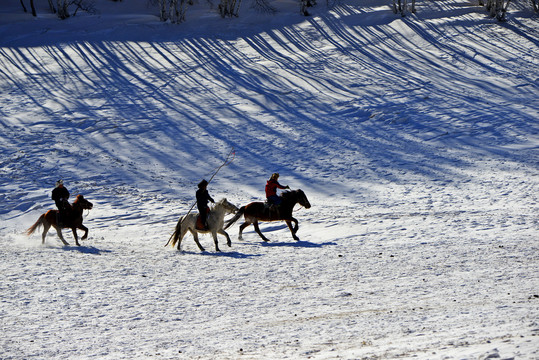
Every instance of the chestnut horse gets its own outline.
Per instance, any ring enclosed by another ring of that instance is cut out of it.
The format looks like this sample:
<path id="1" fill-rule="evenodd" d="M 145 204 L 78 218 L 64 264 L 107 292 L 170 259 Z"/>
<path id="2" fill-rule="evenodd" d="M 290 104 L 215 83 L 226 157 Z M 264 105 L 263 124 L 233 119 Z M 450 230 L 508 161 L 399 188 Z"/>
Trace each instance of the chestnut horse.
<path id="1" fill-rule="evenodd" d="M 239 239 L 242 239 L 242 233 L 245 228 L 251 224 L 254 225 L 255 230 L 264 241 L 269 241 L 261 232 L 258 223 L 260 221 L 285 221 L 291 232 L 295 241 L 300 239 L 295 235 L 299 227 L 298 222 L 292 215 L 294 206 L 298 203 L 308 209 L 311 207 L 311 206 L 305 194 L 301 189 L 281 193 L 282 201 L 275 209 L 270 209 L 264 202 L 253 202 L 240 208 L 237 214 L 226 223 L 225 230 L 239 219 L 243 214 L 246 221 L 240 226 L 239 233 Z M 292 222 L 296 223 L 292 228 Z"/>
<path id="2" fill-rule="evenodd" d="M 84 208 L 89 210 L 93 208 L 93 204 L 85 199 L 80 193 L 72 204 L 72 210 L 68 215 L 61 227 L 57 223 L 57 218 L 58 210 L 49 210 L 45 213 L 41 215 L 34 225 L 33 225 L 26 231 L 26 235 L 31 235 L 39 226 L 43 225 L 42 242 L 43 244 L 45 242 L 45 238 L 51 226 L 56 230 L 59 237 L 65 246 L 70 245 L 63 237 L 61 230 L 61 228 L 71 228 L 75 239 L 76 245 L 80 247 L 77 234 L 75 229 L 80 229 L 86 231 L 80 240 L 85 240 L 88 235 L 88 228 L 82 225 L 83 218 L 82 215 Z"/>

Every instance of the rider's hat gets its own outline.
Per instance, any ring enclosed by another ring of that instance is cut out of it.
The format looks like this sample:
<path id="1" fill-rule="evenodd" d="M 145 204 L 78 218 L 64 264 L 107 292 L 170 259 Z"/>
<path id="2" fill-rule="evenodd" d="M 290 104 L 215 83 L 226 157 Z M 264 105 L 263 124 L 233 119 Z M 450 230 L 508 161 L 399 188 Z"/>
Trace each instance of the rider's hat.
<path id="1" fill-rule="evenodd" d="M 61 179 L 56 182 L 56 187 L 61 186 L 59 185 L 63 185 L 63 180 Z"/>
<path id="2" fill-rule="evenodd" d="M 279 173 L 273 173 L 270 178 L 271 179 L 275 179 L 275 180 L 279 178 Z"/>
<path id="3" fill-rule="evenodd" d="M 198 188 L 202 188 L 208 185 L 208 182 L 204 179 L 198 184 Z"/>

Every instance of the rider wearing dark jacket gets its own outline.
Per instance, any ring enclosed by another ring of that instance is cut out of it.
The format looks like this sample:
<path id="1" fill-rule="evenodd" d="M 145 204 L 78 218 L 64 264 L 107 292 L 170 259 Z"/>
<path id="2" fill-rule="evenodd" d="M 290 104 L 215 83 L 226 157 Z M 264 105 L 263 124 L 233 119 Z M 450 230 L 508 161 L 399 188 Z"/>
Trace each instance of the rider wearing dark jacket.
<path id="1" fill-rule="evenodd" d="M 214 199 L 209 195 L 207 188 L 208 183 L 206 180 L 202 180 L 198 185 L 198 189 L 196 192 L 197 206 L 200 216 L 201 220 L 205 227 L 207 227 L 207 214 L 209 210 L 208 203 L 209 202 L 215 203 Z"/>
<path id="2" fill-rule="evenodd" d="M 70 194 L 67 188 L 63 184 L 63 180 L 58 180 L 56 183 L 56 187 L 53 189 L 51 198 L 54 200 L 57 207 L 59 211 L 61 217 L 65 219 L 65 216 L 71 208 L 71 206 L 68 201 Z"/>

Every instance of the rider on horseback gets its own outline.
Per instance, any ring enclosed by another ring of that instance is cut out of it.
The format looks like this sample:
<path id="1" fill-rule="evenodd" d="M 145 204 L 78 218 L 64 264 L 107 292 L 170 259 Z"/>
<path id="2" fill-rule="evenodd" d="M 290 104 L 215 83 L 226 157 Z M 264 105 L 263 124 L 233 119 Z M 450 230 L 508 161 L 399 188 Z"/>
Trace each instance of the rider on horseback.
<path id="1" fill-rule="evenodd" d="M 51 198 L 54 200 L 57 207 L 59 211 L 58 216 L 58 223 L 64 222 L 72 208 L 68 201 L 70 194 L 67 188 L 65 188 L 63 184 L 63 180 L 58 180 L 56 183 L 56 187 L 53 189 Z"/>
<path id="2" fill-rule="evenodd" d="M 285 186 L 281 185 L 278 181 L 279 175 L 278 173 L 273 173 L 267 183 L 265 187 L 267 202 L 269 204 L 270 212 L 275 210 L 282 201 L 281 197 L 277 195 L 277 189 L 290 189 L 289 185 Z"/>
<path id="3" fill-rule="evenodd" d="M 207 188 L 208 183 L 204 178 L 198 185 L 198 190 L 196 191 L 197 207 L 199 211 L 200 220 L 204 227 L 207 228 L 207 215 L 209 211 L 208 201 L 215 203 L 214 199 L 209 195 Z"/>

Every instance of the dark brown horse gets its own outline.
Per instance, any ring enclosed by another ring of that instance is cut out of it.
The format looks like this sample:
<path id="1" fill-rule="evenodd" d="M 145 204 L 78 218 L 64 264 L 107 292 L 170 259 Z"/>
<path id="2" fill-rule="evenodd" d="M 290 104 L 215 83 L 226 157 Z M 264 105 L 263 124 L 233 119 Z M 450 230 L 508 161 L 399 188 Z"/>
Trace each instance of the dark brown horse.
<path id="1" fill-rule="evenodd" d="M 93 204 L 85 199 L 80 193 L 72 204 L 72 210 L 66 217 L 61 227 L 57 224 L 57 218 L 58 210 L 49 210 L 45 213 L 41 215 L 34 225 L 31 226 L 26 232 L 27 235 L 31 235 L 39 226 L 43 225 L 42 242 L 43 244 L 45 242 L 45 238 L 51 226 L 54 227 L 57 233 L 64 245 L 69 245 L 62 236 L 61 228 L 71 228 L 75 239 L 76 245 L 80 247 L 77 234 L 75 229 L 80 229 L 86 231 L 80 240 L 85 240 L 88 235 L 88 228 L 82 225 L 83 218 L 82 215 L 84 208 L 89 210 L 93 208 Z"/>
<path id="2" fill-rule="evenodd" d="M 295 235 L 299 227 L 298 222 L 292 215 L 294 206 L 298 203 L 308 209 L 311 206 L 305 194 L 302 190 L 295 190 L 282 193 L 282 203 L 275 209 L 270 209 L 264 202 L 253 202 L 240 208 L 236 215 L 227 222 L 224 228 L 225 230 L 234 223 L 244 214 L 245 222 L 240 226 L 239 235 L 239 239 L 242 239 L 242 233 L 245 228 L 251 224 L 254 225 L 255 230 L 264 241 L 269 241 L 261 232 L 258 223 L 260 221 L 285 221 L 287 224 L 295 241 L 300 239 Z M 294 227 L 291 223 L 295 223 Z"/>

